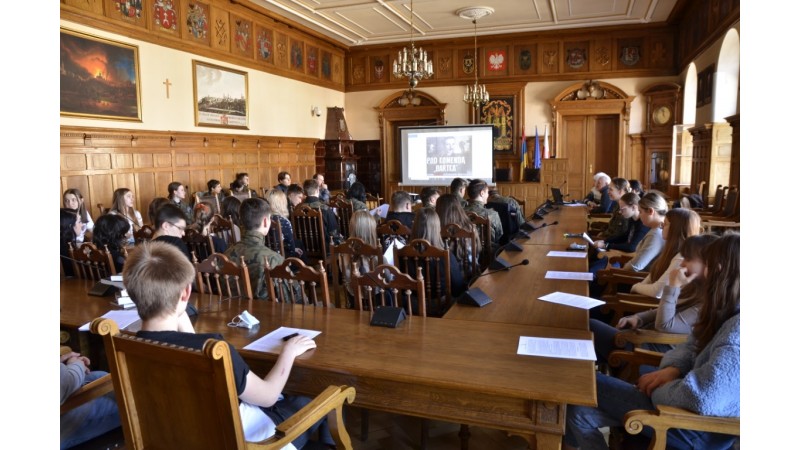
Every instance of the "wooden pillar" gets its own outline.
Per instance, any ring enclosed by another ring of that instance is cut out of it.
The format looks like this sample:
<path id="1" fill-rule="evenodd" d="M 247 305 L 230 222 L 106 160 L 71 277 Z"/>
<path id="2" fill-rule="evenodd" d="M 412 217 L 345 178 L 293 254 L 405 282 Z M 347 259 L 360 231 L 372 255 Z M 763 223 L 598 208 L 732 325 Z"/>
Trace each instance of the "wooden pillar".
<path id="1" fill-rule="evenodd" d="M 711 152 L 713 124 L 709 123 L 694 127 L 689 130 L 693 138 L 692 171 L 691 186 L 696 186 L 702 181 L 706 181 L 709 193 L 715 192 L 716 186 L 709 185 L 711 166 Z"/>
<path id="2" fill-rule="evenodd" d="M 740 187 L 740 137 L 739 133 L 740 117 L 738 113 L 737 115 L 726 117 L 726 121 L 730 124 L 732 131 L 731 165 L 730 178 L 729 185 Z"/>

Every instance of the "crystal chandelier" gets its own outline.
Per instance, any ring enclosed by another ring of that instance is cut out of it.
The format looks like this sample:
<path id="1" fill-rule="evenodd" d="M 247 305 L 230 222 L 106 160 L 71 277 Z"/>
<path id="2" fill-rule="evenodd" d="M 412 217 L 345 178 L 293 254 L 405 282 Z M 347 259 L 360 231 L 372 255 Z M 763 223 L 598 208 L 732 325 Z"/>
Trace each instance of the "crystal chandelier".
<path id="1" fill-rule="evenodd" d="M 393 75 L 397 78 L 401 78 L 405 77 L 409 79 L 409 87 L 414 90 L 421 78 L 429 79 L 433 74 L 433 64 L 428 59 L 427 53 L 421 48 L 415 47 L 413 36 L 414 31 L 413 20 L 414 15 L 413 10 L 413 0 L 410 6 L 411 11 L 410 28 L 410 49 L 404 46 L 403 50 L 398 52 L 398 57 L 393 63 Z"/>
<path id="2" fill-rule="evenodd" d="M 480 105 L 489 101 L 489 95 L 484 85 L 478 83 L 477 39 L 477 20 L 494 12 L 493 8 L 483 7 L 472 7 L 458 10 L 456 13 L 462 18 L 471 19 L 474 26 L 474 56 L 475 60 L 474 67 L 475 78 L 473 86 L 468 86 L 463 98 L 464 102 L 476 109 L 480 108 Z"/>

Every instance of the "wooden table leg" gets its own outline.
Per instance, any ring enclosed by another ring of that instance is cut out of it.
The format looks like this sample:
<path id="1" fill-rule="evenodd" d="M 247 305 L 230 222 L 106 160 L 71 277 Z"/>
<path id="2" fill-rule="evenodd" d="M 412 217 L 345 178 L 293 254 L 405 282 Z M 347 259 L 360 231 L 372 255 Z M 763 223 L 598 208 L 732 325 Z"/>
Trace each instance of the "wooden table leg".
<path id="1" fill-rule="evenodd" d="M 538 434 L 524 436 L 528 442 L 528 448 L 532 450 L 561 450 L 562 436 L 553 434 L 543 433 L 536 433 Z"/>
<path id="2" fill-rule="evenodd" d="M 471 433 L 469 429 L 469 425 L 462 424 L 459 432 L 459 436 L 461 440 L 461 450 L 468 450 L 469 444 L 469 440 Z"/>

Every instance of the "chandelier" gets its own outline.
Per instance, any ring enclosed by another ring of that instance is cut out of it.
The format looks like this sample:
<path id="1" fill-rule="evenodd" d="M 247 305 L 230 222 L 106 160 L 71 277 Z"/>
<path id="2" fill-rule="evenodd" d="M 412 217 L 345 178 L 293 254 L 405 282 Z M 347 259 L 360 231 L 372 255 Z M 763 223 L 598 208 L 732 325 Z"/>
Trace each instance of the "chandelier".
<path id="1" fill-rule="evenodd" d="M 393 63 L 393 75 L 397 78 L 408 78 L 410 88 L 414 89 L 422 78 L 429 79 L 433 74 L 433 64 L 428 59 L 427 53 L 421 48 L 415 47 L 413 36 L 414 31 L 413 20 L 414 15 L 413 10 L 413 0 L 410 6 L 411 11 L 410 28 L 410 48 L 406 47 L 399 51 L 397 59 Z"/>
<path id="2" fill-rule="evenodd" d="M 474 54 L 475 62 L 473 65 L 475 76 L 474 85 L 468 86 L 463 98 L 464 102 L 476 109 L 480 108 L 480 105 L 489 101 L 489 95 L 484 85 L 478 84 L 478 80 L 477 41 L 477 20 L 482 17 L 492 14 L 494 10 L 488 7 L 472 7 L 460 9 L 456 13 L 460 18 L 471 19 L 474 26 Z"/>

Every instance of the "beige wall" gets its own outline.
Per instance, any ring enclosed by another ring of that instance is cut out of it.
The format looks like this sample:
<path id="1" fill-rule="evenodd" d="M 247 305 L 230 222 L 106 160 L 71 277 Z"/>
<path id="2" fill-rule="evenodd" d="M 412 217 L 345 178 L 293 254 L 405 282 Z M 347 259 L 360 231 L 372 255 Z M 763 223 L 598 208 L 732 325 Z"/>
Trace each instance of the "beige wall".
<path id="1" fill-rule="evenodd" d="M 328 106 L 343 106 L 345 102 L 345 93 L 206 58 L 199 58 L 193 54 L 130 39 L 123 36 L 105 32 L 62 20 L 61 26 L 97 36 L 139 46 L 142 123 L 61 117 L 59 124 L 69 126 L 163 130 L 195 132 L 201 131 L 272 136 L 323 138 L 325 131 L 325 111 Z M 197 59 L 242 71 L 248 72 L 249 114 L 249 130 L 234 130 L 221 128 L 199 127 L 194 126 L 192 59 Z M 323 113 L 321 117 L 311 117 L 311 106 L 319 106 Z M 163 83 L 167 77 L 171 81 L 170 98 L 166 99 L 166 89 Z"/>

